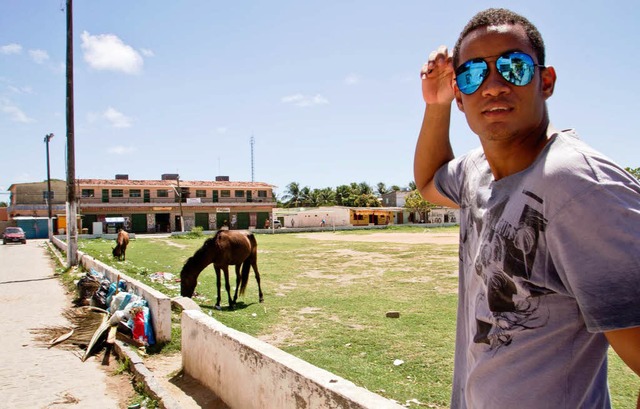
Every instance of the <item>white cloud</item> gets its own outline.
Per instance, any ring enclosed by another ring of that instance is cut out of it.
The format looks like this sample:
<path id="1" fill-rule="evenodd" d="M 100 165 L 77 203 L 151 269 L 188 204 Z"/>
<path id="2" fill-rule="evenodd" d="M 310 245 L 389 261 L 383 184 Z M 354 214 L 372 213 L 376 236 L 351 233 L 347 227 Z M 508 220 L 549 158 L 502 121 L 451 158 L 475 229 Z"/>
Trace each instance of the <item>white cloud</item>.
<path id="1" fill-rule="evenodd" d="M 145 57 L 151 57 L 155 56 L 154 52 L 152 50 L 141 48 L 140 51 Z"/>
<path id="2" fill-rule="evenodd" d="M 126 128 L 131 127 L 132 119 L 126 116 L 122 113 L 111 107 L 109 107 L 102 115 L 106 120 L 110 122 L 113 127 L 118 128 Z"/>
<path id="3" fill-rule="evenodd" d="M 12 85 L 8 85 L 7 88 L 12 92 L 18 94 L 33 94 L 33 89 L 29 86 L 19 87 Z"/>
<path id="4" fill-rule="evenodd" d="M 92 36 L 86 30 L 81 34 L 82 44 L 81 46 L 84 51 L 84 60 L 93 68 L 97 70 L 105 70 L 120 71 L 129 74 L 136 74 L 141 72 L 144 62 L 142 56 L 132 47 L 123 43 L 121 39 L 112 34 L 105 34 Z"/>
<path id="5" fill-rule="evenodd" d="M 43 50 L 37 49 L 33 49 L 35 50 L 29 50 L 29 54 L 33 61 L 39 64 L 43 63 L 49 59 L 49 56 L 47 52 Z"/>
<path id="6" fill-rule="evenodd" d="M 297 106 L 304 107 L 316 105 L 322 105 L 330 103 L 326 98 L 319 94 L 317 94 L 314 96 L 307 96 L 298 93 L 298 94 L 289 95 L 281 98 L 281 102 L 285 103 L 289 103 Z"/>
<path id="7" fill-rule="evenodd" d="M 220 126 L 216 128 L 216 132 L 219 134 L 226 134 L 228 130 L 228 128 L 224 126 Z"/>
<path id="8" fill-rule="evenodd" d="M 345 77 L 344 83 L 348 85 L 354 85 L 359 83 L 361 79 L 360 78 L 357 74 L 350 73 L 346 78 Z"/>
<path id="9" fill-rule="evenodd" d="M 22 123 L 27 123 L 34 122 L 34 120 L 26 115 L 19 107 L 15 106 L 12 102 L 7 99 L 0 99 L 0 112 L 8 116 L 11 121 Z"/>
<path id="10" fill-rule="evenodd" d="M 14 43 L 6 45 L 0 47 L 0 53 L 5 54 L 17 54 L 21 53 L 22 49 L 22 46 L 18 44 Z"/>
<path id="11" fill-rule="evenodd" d="M 119 155 L 129 155 L 135 152 L 137 150 L 133 147 L 129 146 L 128 147 L 122 146 L 115 146 L 108 149 L 108 153 Z"/>

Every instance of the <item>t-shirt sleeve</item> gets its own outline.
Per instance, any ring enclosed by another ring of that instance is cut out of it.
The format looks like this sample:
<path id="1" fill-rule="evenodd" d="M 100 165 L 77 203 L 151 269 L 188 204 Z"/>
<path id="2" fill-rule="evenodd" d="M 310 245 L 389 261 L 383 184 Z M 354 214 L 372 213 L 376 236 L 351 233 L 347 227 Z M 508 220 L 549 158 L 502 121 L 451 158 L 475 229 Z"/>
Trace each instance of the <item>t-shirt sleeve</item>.
<path id="1" fill-rule="evenodd" d="M 596 184 L 577 195 L 549 220 L 547 242 L 551 259 L 568 290 L 576 298 L 589 332 L 598 332 L 640 326 L 640 189 L 636 183 L 613 181 Z"/>
<path id="2" fill-rule="evenodd" d="M 436 189 L 442 194 L 460 206 L 461 187 L 464 174 L 463 169 L 464 160 L 465 156 L 453 159 L 440 167 L 436 173 L 434 180 Z"/>

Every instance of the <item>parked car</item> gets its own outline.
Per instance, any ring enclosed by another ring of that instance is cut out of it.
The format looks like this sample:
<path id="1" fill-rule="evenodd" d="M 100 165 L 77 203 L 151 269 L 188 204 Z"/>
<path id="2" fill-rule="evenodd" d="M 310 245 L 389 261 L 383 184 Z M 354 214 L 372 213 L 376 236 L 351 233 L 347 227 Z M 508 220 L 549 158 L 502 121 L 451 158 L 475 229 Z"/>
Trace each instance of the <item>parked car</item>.
<path id="1" fill-rule="evenodd" d="M 22 228 L 18 227 L 7 227 L 4 233 L 3 238 L 3 244 L 5 245 L 9 242 L 19 242 L 26 245 L 26 238 L 25 233 Z"/>
<path id="2" fill-rule="evenodd" d="M 275 219 L 273 223 L 273 227 L 276 229 L 278 229 L 282 227 L 282 225 L 280 221 L 280 220 Z"/>

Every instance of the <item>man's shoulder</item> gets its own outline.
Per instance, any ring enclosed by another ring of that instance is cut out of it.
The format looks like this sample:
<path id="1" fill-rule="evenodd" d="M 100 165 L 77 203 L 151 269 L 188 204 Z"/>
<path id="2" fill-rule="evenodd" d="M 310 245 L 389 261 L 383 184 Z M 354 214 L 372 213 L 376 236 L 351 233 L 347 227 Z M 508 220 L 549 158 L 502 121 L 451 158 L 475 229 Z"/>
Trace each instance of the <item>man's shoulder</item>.
<path id="1" fill-rule="evenodd" d="M 632 181 L 621 166 L 580 139 L 574 129 L 570 129 L 556 133 L 550 143 L 550 147 L 543 161 L 539 164 L 544 178 L 558 178 L 562 180 L 570 180 L 576 183 L 600 183 L 612 180 L 627 182 Z"/>

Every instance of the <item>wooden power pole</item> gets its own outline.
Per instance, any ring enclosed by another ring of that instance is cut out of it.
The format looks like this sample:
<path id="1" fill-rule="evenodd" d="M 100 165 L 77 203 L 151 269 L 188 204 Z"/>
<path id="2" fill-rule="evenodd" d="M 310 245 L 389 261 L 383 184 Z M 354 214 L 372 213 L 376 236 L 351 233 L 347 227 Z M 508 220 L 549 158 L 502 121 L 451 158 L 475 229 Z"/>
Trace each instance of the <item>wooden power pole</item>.
<path id="1" fill-rule="evenodd" d="M 66 114 L 67 136 L 67 201 L 66 205 L 67 225 L 67 267 L 77 266 L 78 262 L 77 250 L 78 250 L 77 206 L 75 176 L 74 122 L 73 78 L 73 27 L 72 0 L 66 0 L 67 35 L 66 40 Z"/>

